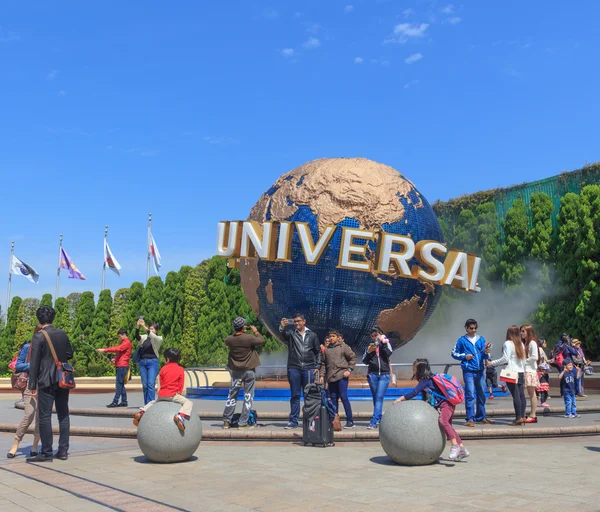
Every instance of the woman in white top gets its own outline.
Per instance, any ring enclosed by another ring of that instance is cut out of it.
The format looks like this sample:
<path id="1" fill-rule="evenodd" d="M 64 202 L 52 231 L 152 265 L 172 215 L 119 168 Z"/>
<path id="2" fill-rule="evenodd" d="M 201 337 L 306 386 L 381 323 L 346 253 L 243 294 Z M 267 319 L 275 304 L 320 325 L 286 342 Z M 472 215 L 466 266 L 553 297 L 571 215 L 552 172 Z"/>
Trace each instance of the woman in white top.
<path id="1" fill-rule="evenodd" d="M 537 371 L 540 356 L 538 348 L 537 338 L 531 325 L 523 325 L 520 329 L 520 333 L 526 353 L 525 366 L 525 385 L 531 401 L 531 406 L 530 417 L 526 419 L 526 423 L 538 423 L 536 412 L 537 408 L 537 400 L 536 389 L 540 384 Z"/>
<path id="2" fill-rule="evenodd" d="M 525 415 L 526 401 L 524 390 L 525 350 L 520 335 L 520 330 L 517 325 L 513 325 L 508 328 L 506 335 L 506 340 L 503 346 L 503 357 L 487 363 L 490 365 L 497 366 L 503 364 L 507 364 L 507 371 L 516 372 L 518 376 L 516 383 L 506 382 L 513 399 L 513 404 L 515 412 L 515 421 L 509 424 L 515 426 L 524 424 L 526 421 Z"/>

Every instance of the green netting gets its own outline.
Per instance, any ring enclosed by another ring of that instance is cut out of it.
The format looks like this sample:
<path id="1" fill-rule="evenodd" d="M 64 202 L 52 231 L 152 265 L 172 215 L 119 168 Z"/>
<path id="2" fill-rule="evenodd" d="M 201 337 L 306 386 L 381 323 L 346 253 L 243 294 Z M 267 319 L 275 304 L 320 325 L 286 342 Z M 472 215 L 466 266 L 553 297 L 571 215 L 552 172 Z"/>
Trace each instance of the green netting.
<path id="1" fill-rule="evenodd" d="M 507 212 L 517 198 L 521 197 L 527 206 L 529 215 L 531 214 L 529 207 L 531 195 L 540 192 L 545 193 L 552 198 L 554 205 L 553 223 L 556 224 L 556 215 L 559 210 L 561 197 L 570 192 L 579 193 L 584 186 L 591 184 L 600 184 L 600 162 L 575 171 L 562 173 L 556 176 L 537 181 L 500 189 L 477 192 L 444 202 L 437 201 L 433 206 L 435 212 L 439 219 L 450 224 L 454 223 L 463 209 L 473 209 L 478 205 L 493 200 L 498 214 L 499 222 L 505 217 Z"/>

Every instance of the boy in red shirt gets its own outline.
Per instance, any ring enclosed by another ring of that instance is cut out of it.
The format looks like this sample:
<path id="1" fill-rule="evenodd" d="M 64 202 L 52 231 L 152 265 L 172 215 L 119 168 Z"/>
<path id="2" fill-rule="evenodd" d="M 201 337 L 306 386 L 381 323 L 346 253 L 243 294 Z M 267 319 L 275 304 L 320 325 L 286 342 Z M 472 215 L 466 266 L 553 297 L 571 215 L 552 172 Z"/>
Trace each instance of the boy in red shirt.
<path id="1" fill-rule="evenodd" d="M 132 344 L 128 338 L 125 328 L 118 331 L 119 338 L 121 342 L 119 346 L 97 349 L 97 352 L 112 353 L 116 354 L 114 361 L 116 369 L 116 392 L 111 404 L 107 405 L 108 408 L 119 407 L 128 407 L 125 383 L 130 367 L 130 361 L 132 349 Z M 119 399 L 121 400 L 119 404 Z"/>
<path id="2" fill-rule="evenodd" d="M 183 367 L 178 364 L 180 357 L 180 351 L 176 349 L 168 349 L 163 353 L 166 363 L 159 372 L 159 376 L 160 388 L 158 392 L 158 401 L 168 401 L 177 403 L 182 406 L 179 412 L 174 417 L 174 421 L 181 431 L 185 431 L 185 421 L 189 420 L 191 416 L 193 405 L 192 401 L 183 396 L 185 376 Z M 152 400 L 135 415 L 133 422 L 136 427 L 145 413 L 157 400 Z"/>

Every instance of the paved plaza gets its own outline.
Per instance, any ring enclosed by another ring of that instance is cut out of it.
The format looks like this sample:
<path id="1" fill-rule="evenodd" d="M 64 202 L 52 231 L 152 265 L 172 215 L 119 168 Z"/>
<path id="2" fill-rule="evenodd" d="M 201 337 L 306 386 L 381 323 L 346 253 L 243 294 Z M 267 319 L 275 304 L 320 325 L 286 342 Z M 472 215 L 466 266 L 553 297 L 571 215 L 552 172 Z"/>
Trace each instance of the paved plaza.
<path id="1" fill-rule="evenodd" d="M 203 441 L 191 462 L 170 465 L 153 464 L 142 455 L 134 439 L 72 437 L 69 460 L 35 465 L 26 463 L 24 455 L 28 452 L 32 436 L 27 435 L 15 460 L 0 458 L 0 512 L 17 509 L 35 511 L 92 511 L 96 510 L 151 511 L 183 510 L 196 511 L 297 511 L 410 510 L 436 511 L 473 510 L 507 510 L 519 508 L 535 511 L 600 511 L 600 482 L 597 475 L 600 462 L 600 436 L 528 439 L 471 440 L 466 443 L 472 456 L 460 463 L 447 460 L 448 449 L 438 464 L 424 467 L 403 467 L 393 464 L 383 451 L 378 441 L 339 442 L 332 449 L 305 447 L 297 442 L 223 441 Z M 80 426 L 132 426 L 128 418 L 72 416 L 72 424 Z M 17 423 L 23 412 L 14 408 L 15 395 L 0 395 L 1 422 Z M 582 423 L 593 424 L 600 422 L 600 413 L 586 413 L 578 420 L 566 420 L 557 414 L 539 418 L 541 425 Z M 75 395 L 71 399 L 72 407 L 102 408 L 111 398 L 107 395 Z M 287 410 L 287 402 L 256 402 L 255 406 L 266 413 Z M 218 412 L 223 405 L 217 401 L 195 401 L 195 406 L 202 412 Z M 13 434 L 0 433 L 0 442 L 6 452 L 10 446 Z M 510 400 L 506 398 L 489 403 L 491 409 L 510 407 Z M 357 411 L 368 412 L 372 406 L 367 402 L 354 402 Z M 592 395 L 580 404 L 599 405 L 600 396 Z M 219 427 L 219 420 L 204 420 L 205 428 Z M 134 406 L 141 397 L 132 392 L 130 401 Z M 277 428 L 284 423 L 269 420 L 268 424 Z M 359 428 L 367 428 L 365 422 L 359 422 Z M 460 427 L 465 420 L 458 419 L 456 423 Z M 555 397 L 554 406 L 563 402 Z M 500 423 L 511 418 L 498 417 Z"/>
<path id="2" fill-rule="evenodd" d="M 535 511 L 591 511 L 600 509 L 600 483 L 598 479 L 598 465 L 600 461 L 600 436 L 551 440 L 512 440 L 470 442 L 471 457 L 460 463 L 442 459 L 438 464 L 424 467 L 402 467 L 392 464 L 377 442 L 361 443 L 339 443 L 333 448 L 311 448 L 292 443 L 266 443 L 204 442 L 200 446 L 193 461 L 170 465 L 150 464 L 141 454 L 134 440 L 73 438 L 70 460 L 36 465 L 26 463 L 22 457 L 0 462 L 0 512 L 12 512 L 16 509 L 36 511 L 157 510 L 222 511 L 305 511 L 411 510 L 432 511 L 525 509 Z M 11 434 L 0 434 L 0 442 L 8 448 Z"/>

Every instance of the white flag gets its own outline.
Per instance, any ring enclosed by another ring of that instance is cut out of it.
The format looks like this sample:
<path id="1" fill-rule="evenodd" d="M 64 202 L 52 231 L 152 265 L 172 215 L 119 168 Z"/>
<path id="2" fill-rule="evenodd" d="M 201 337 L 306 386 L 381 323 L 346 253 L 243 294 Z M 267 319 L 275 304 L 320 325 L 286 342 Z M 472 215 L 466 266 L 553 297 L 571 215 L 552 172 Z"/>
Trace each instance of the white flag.
<path id="1" fill-rule="evenodd" d="M 39 280 L 39 276 L 35 270 L 30 266 L 23 262 L 13 254 L 12 256 L 11 269 L 13 274 L 23 276 L 27 278 L 30 282 L 37 283 Z"/>
<path id="2" fill-rule="evenodd" d="M 118 275 L 120 276 L 120 272 L 121 266 L 113 255 L 105 238 L 104 243 L 104 260 L 106 265 Z"/>
<path id="3" fill-rule="evenodd" d="M 156 273 L 158 276 L 161 265 L 161 257 L 155 241 L 152 234 L 149 235 L 151 239 L 150 244 L 149 251 L 153 261 L 153 265 Z"/>

